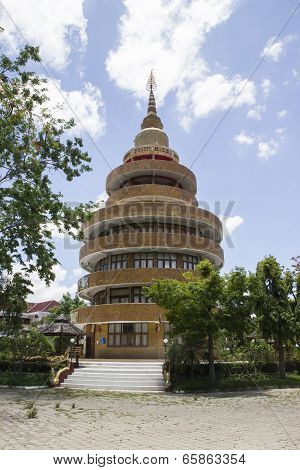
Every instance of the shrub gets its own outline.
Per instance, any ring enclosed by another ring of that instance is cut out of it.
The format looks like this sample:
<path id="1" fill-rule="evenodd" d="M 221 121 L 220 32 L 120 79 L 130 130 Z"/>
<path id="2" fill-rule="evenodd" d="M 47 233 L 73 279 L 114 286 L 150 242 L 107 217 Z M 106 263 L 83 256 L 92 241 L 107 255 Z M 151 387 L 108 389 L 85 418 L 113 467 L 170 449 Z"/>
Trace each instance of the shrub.
<path id="1" fill-rule="evenodd" d="M 27 415 L 28 419 L 33 419 L 37 417 L 38 411 L 36 407 L 34 406 L 28 410 Z"/>
<path id="2" fill-rule="evenodd" d="M 168 359 L 171 369 L 176 370 L 180 370 L 184 373 L 186 370 L 190 370 L 193 374 L 194 367 L 198 364 L 201 357 L 201 352 L 203 349 L 203 339 L 198 337 L 197 335 L 188 334 L 190 335 L 181 336 L 181 342 L 178 342 L 176 338 L 175 338 L 170 342 L 168 347 L 167 354 Z"/>
<path id="3" fill-rule="evenodd" d="M 31 327 L 29 331 L 25 333 L 21 331 L 16 334 L 16 335 L 3 338 L 0 339 L 0 349 L 2 358 L 4 357 L 10 360 L 18 361 L 23 361 L 31 357 L 38 356 L 45 358 L 53 353 L 54 349 L 51 341 L 39 331 L 35 327 Z"/>
<path id="4" fill-rule="evenodd" d="M 243 359 L 250 362 L 254 367 L 259 367 L 263 365 L 268 363 L 272 363 L 276 361 L 276 355 L 275 351 L 273 347 L 267 343 L 263 341 L 259 342 L 252 342 L 247 345 L 243 348 Z"/>
<path id="5" fill-rule="evenodd" d="M 0 371 L 21 371 L 27 373 L 49 373 L 51 369 L 51 363 L 50 365 L 47 361 L 31 362 L 26 362 L 7 360 L 0 360 Z"/>

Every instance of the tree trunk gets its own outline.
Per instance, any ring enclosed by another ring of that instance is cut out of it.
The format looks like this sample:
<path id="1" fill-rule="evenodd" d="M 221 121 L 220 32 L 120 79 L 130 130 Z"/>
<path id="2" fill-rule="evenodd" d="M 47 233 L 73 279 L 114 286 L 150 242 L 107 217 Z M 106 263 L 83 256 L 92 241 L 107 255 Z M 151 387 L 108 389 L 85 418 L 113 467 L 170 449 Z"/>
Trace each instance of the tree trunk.
<path id="1" fill-rule="evenodd" d="M 210 333 L 208 336 L 208 345 L 209 365 L 209 382 L 210 384 L 214 384 L 215 382 L 215 373 L 214 354 L 214 344 L 213 335 Z"/>
<path id="2" fill-rule="evenodd" d="M 62 354 L 62 333 L 60 333 L 59 346 L 59 354 Z"/>
<path id="3" fill-rule="evenodd" d="M 278 344 L 279 365 L 279 374 L 281 378 L 285 378 L 286 377 L 285 362 L 285 356 L 283 344 L 282 339 L 279 339 Z"/>

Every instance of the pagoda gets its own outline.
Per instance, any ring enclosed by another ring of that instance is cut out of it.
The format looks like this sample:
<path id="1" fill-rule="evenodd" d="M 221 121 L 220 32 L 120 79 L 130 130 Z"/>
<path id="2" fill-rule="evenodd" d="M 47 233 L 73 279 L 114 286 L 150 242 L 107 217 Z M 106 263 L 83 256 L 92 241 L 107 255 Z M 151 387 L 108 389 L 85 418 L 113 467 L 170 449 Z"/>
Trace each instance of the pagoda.
<path id="1" fill-rule="evenodd" d="M 203 259 L 208 259 L 218 268 L 223 267 L 224 257 L 220 243 L 222 239 L 222 224 L 218 217 L 209 211 L 199 208 L 196 197 L 197 187 L 196 177 L 192 171 L 179 163 L 179 156 L 169 145 L 169 140 L 157 111 L 154 92 L 157 87 L 152 71 L 147 86 L 149 93 L 147 116 L 143 119 L 140 132 L 134 138 L 134 147 L 125 154 L 122 164 L 110 172 L 106 180 L 106 190 L 109 197 L 104 207 L 96 211 L 83 228 L 85 241 L 80 251 L 80 266 L 89 273 L 79 281 L 79 295 L 91 304 L 77 310 L 75 319 L 86 334 L 85 356 L 92 358 L 109 358 L 160 359 L 164 357 L 164 338 L 169 336 L 169 326 L 163 310 L 144 296 L 143 287 L 151 284 L 154 279 L 182 279 L 183 273 L 194 268 Z"/>

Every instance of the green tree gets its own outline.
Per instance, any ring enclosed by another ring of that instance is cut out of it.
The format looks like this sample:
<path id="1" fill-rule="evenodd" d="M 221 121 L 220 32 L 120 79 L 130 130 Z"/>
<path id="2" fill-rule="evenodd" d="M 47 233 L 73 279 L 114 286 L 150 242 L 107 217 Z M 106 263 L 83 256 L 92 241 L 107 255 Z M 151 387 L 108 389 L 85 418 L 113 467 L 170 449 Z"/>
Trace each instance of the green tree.
<path id="1" fill-rule="evenodd" d="M 37 63 L 41 61 L 38 48 L 26 45 L 13 60 L 2 54 L 0 58 L 0 272 L 2 277 L 11 276 L 18 265 L 18 283 L 21 277 L 27 279 L 29 274 L 35 271 L 47 283 L 54 279 L 53 266 L 58 262 L 55 256 L 53 243 L 51 239 L 51 227 L 55 226 L 60 231 L 74 237 L 81 238 L 80 225 L 89 215 L 90 204 L 81 204 L 74 208 L 64 202 L 62 193 L 54 191 L 52 177 L 53 173 L 58 173 L 69 182 L 83 173 L 90 170 L 88 154 L 82 150 L 83 144 L 80 138 L 67 138 L 65 133 L 74 127 L 74 120 L 65 120 L 61 118 L 55 118 L 47 108 L 48 95 L 47 80 L 27 68 L 30 61 Z M 7 308 L 7 303 L 0 305 L 0 310 Z M 19 299 L 25 292 L 21 290 Z M 11 303 L 15 300 L 13 296 Z"/>
<path id="2" fill-rule="evenodd" d="M 0 331 L 4 332 L 8 336 L 16 333 L 21 329 L 22 323 L 20 315 L 23 312 L 27 311 L 26 297 L 31 293 L 30 286 L 30 282 L 17 273 L 13 275 L 8 276 L 0 272 L 0 309 L 1 313 L 0 324 Z"/>
<path id="3" fill-rule="evenodd" d="M 255 329 L 255 320 L 252 315 L 251 301 L 249 289 L 249 282 L 247 273 L 244 268 L 236 267 L 228 274 L 224 274 L 224 285 L 222 301 L 222 327 L 225 329 L 226 335 L 230 340 L 230 345 L 240 345 L 244 343 L 246 338 L 246 335 Z"/>
<path id="4" fill-rule="evenodd" d="M 207 338 L 208 342 L 209 378 L 211 384 L 215 383 L 214 348 L 214 337 L 219 332 L 221 314 L 220 305 L 223 289 L 223 280 L 218 271 L 208 260 L 203 260 L 196 267 L 195 271 L 183 274 L 185 281 L 169 280 L 157 280 L 149 287 L 145 289 L 146 294 L 155 302 L 166 309 L 166 315 L 172 329 L 173 334 L 180 336 L 183 338 L 190 337 Z"/>
<path id="5" fill-rule="evenodd" d="M 279 368 L 280 377 L 286 377 L 285 364 L 285 349 L 290 342 L 296 342 L 296 331 L 298 327 L 297 316 L 297 309 L 293 308 L 292 299 L 295 287 L 294 276 L 292 272 L 283 268 L 273 256 L 269 256 L 257 264 L 256 273 L 250 276 L 250 289 L 254 310 L 256 314 L 263 338 L 268 341 L 273 341 L 278 352 Z"/>
<path id="6" fill-rule="evenodd" d="M 51 313 L 47 318 L 46 316 L 45 322 L 49 324 L 54 322 L 57 317 L 61 315 L 64 315 L 67 320 L 71 319 L 71 311 L 79 307 L 86 305 L 84 301 L 80 299 L 77 295 L 73 298 L 69 293 L 66 293 L 66 295 L 65 293 L 60 301 L 60 305 L 51 309 Z"/>
<path id="7" fill-rule="evenodd" d="M 54 349 L 52 341 L 41 333 L 38 329 L 33 326 L 32 325 L 26 333 L 21 330 L 12 336 L 0 338 L 0 344 L 2 355 L 4 355 L 5 359 L 11 361 L 11 366 L 15 372 L 22 372 L 26 360 L 38 356 L 44 358 L 54 353 Z"/>
<path id="8" fill-rule="evenodd" d="M 293 267 L 296 273 L 300 275 L 300 256 L 297 256 L 292 258 L 293 263 Z"/>

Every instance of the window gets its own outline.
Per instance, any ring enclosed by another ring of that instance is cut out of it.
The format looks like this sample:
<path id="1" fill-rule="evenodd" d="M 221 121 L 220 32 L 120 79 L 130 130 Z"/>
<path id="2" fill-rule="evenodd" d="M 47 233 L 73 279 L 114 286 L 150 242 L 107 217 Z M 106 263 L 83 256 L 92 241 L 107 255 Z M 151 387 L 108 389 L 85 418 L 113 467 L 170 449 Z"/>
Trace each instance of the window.
<path id="1" fill-rule="evenodd" d="M 174 225 L 167 224 L 165 228 L 165 232 L 168 233 L 176 233 L 176 226 Z"/>
<path id="2" fill-rule="evenodd" d="M 110 230 L 104 230 L 106 231 L 99 232 L 97 236 L 98 237 L 102 237 L 110 235 Z"/>
<path id="3" fill-rule="evenodd" d="M 180 232 L 186 234 L 192 235 L 196 235 L 196 229 L 193 227 L 181 226 L 180 228 Z"/>
<path id="4" fill-rule="evenodd" d="M 139 253 L 135 253 L 134 256 L 134 267 L 137 268 L 152 268 L 154 265 L 154 253 L 148 252 L 141 252 Z"/>
<path id="5" fill-rule="evenodd" d="M 105 304 L 107 303 L 106 290 L 103 290 L 94 295 L 93 304 L 96 305 Z"/>
<path id="6" fill-rule="evenodd" d="M 177 255 L 173 253 L 158 253 L 158 268 L 176 268 L 177 266 Z"/>
<path id="7" fill-rule="evenodd" d="M 183 265 L 184 269 L 193 270 L 194 270 L 199 261 L 199 258 L 196 256 L 188 255 L 184 255 L 183 258 Z"/>
<path id="8" fill-rule="evenodd" d="M 144 223 L 139 225 L 141 233 L 142 232 L 151 232 L 155 231 L 153 229 L 153 225 L 150 223 Z"/>
<path id="9" fill-rule="evenodd" d="M 108 269 L 108 257 L 105 258 L 99 261 L 98 268 L 99 271 L 107 271 Z"/>
<path id="10" fill-rule="evenodd" d="M 110 293 L 111 299 L 111 304 L 120 303 L 129 303 L 129 288 L 125 288 L 121 289 L 111 289 Z"/>
<path id="11" fill-rule="evenodd" d="M 111 260 L 111 269 L 113 270 L 118 269 L 122 269 L 127 268 L 127 254 L 120 254 L 118 255 L 112 255 Z"/>
<path id="12" fill-rule="evenodd" d="M 112 227 L 111 230 L 112 235 L 119 234 L 120 232 L 120 227 L 118 226 L 114 226 L 116 227 Z"/>
<path id="13" fill-rule="evenodd" d="M 176 225 L 168 224 L 159 223 L 157 226 L 157 232 L 162 233 L 171 233 L 169 234 L 177 233 L 177 227 Z"/>
<path id="14" fill-rule="evenodd" d="M 143 291 L 143 287 L 134 287 L 133 290 L 133 302 L 136 303 L 146 303 L 151 302 L 149 301 L 151 300 L 144 296 Z"/>
<path id="15" fill-rule="evenodd" d="M 148 346 L 148 323 L 117 323 L 113 324 L 109 324 L 108 347 L 144 347 Z"/>

